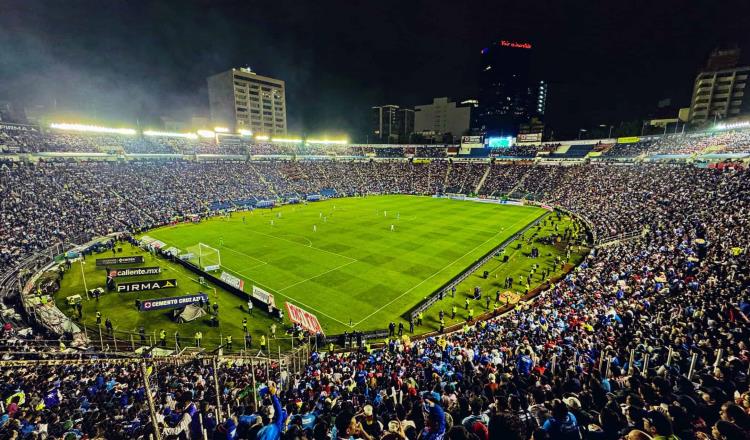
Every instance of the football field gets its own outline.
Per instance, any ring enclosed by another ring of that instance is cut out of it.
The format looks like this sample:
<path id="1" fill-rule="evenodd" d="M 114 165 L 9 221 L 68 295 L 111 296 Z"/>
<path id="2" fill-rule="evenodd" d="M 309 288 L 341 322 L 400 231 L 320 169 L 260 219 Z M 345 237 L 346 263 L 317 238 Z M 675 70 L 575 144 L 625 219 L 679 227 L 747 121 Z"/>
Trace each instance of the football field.
<path id="1" fill-rule="evenodd" d="M 381 329 L 496 246 L 546 212 L 536 207 L 490 204 L 417 196 L 391 195 L 338 199 L 259 210 L 233 213 L 231 218 L 216 217 L 194 224 L 180 224 L 150 231 L 145 234 L 183 250 L 202 243 L 220 250 L 222 269 L 246 281 L 245 291 L 250 292 L 254 284 L 274 294 L 278 305 L 287 300 L 316 315 L 327 334 L 346 331 Z"/>

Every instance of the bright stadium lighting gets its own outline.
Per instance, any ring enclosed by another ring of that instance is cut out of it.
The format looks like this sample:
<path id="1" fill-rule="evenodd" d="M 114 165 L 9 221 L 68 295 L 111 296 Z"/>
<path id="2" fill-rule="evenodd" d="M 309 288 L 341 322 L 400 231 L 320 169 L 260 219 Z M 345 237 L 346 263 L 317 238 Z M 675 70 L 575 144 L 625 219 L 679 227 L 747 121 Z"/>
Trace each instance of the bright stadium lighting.
<path id="1" fill-rule="evenodd" d="M 144 136 L 167 137 L 174 137 L 192 139 L 196 139 L 198 136 L 194 133 L 187 133 L 165 132 L 148 130 L 143 132 Z"/>
<path id="2" fill-rule="evenodd" d="M 112 128 L 89 125 L 81 124 L 57 123 L 51 123 L 50 127 L 54 129 L 74 131 L 98 133 L 105 133 L 129 135 L 135 135 L 137 130 L 126 128 Z"/>
<path id="3" fill-rule="evenodd" d="M 750 127 L 750 121 L 741 121 L 743 122 L 729 123 L 725 123 L 717 124 L 714 128 L 717 130 L 729 130 L 733 129 Z"/>
<path id="4" fill-rule="evenodd" d="M 311 144 L 327 144 L 340 145 L 344 145 L 348 144 L 348 140 L 344 139 L 340 140 L 314 139 L 308 139 L 307 138 L 306 143 Z"/>
<path id="5" fill-rule="evenodd" d="M 252 136 L 252 131 L 244 129 L 241 129 L 237 132 L 242 136 Z"/>
<path id="6" fill-rule="evenodd" d="M 215 127 L 214 130 L 215 132 L 220 133 L 228 133 L 229 131 L 229 129 L 225 127 Z"/>
<path id="7" fill-rule="evenodd" d="M 198 136 L 202 137 L 203 138 L 211 138 L 215 136 L 215 134 L 213 131 L 209 130 L 198 130 L 197 132 Z"/>
<path id="8" fill-rule="evenodd" d="M 256 135 L 255 138 L 256 140 L 263 141 L 267 141 L 269 140 L 269 136 L 263 135 Z"/>
<path id="9" fill-rule="evenodd" d="M 271 142 L 282 143 L 303 143 L 302 139 L 288 138 L 273 138 L 272 137 Z"/>

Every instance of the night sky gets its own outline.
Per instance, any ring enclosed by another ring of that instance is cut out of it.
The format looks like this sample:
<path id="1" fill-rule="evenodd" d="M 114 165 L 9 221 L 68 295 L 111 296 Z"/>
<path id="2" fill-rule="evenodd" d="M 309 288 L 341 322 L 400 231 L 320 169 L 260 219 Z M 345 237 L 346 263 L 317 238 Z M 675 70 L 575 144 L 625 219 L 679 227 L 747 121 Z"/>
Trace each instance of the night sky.
<path id="1" fill-rule="evenodd" d="M 146 1 L 0 0 L 0 98 L 27 105 L 57 105 L 58 113 L 73 118 L 134 124 L 137 117 L 145 126 L 162 114 L 178 117 L 208 114 L 205 77 L 232 67 L 251 66 L 256 72 L 286 80 L 288 111 L 291 133 L 349 132 L 354 138 L 366 128 L 371 105 L 392 103 L 409 106 L 426 103 L 439 96 L 462 98 L 475 96 L 479 51 L 500 38 L 533 43 L 536 69 L 550 82 L 547 122 L 559 136 L 572 135 L 581 127 L 637 119 L 654 110 L 658 101 L 670 97 L 677 106 L 688 106 L 694 76 L 714 46 L 739 44 L 750 55 L 750 1 L 655 0 L 647 1 L 430 1 L 388 0 L 233 2 L 209 1 Z"/>

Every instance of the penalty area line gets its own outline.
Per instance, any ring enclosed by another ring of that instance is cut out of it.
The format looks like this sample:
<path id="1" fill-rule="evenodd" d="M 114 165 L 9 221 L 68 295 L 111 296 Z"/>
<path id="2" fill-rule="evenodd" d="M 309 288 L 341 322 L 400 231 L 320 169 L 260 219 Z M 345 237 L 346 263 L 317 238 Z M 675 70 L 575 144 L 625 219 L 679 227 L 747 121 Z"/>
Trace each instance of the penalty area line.
<path id="1" fill-rule="evenodd" d="M 285 294 L 280 291 L 261 284 L 254 280 L 226 266 L 222 266 L 227 270 L 236 274 L 243 277 L 247 281 L 256 284 L 265 288 L 281 296 L 299 304 L 304 307 L 343 325 L 351 328 L 352 326 L 333 317 L 322 311 L 302 302 L 295 298 Z M 348 263 L 347 264 L 353 263 L 355 261 Z"/>

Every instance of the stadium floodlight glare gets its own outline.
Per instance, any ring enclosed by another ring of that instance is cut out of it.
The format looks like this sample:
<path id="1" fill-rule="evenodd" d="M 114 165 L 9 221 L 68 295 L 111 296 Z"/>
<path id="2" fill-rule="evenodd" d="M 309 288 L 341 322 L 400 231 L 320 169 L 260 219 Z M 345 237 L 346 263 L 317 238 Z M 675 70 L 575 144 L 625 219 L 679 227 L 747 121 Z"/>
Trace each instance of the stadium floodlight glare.
<path id="1" fill-rule="evenodd" d="M 144 136 L 167 137 L 175 137 L 191 139 L 197 139 L 198 136 L 194 133 L 188 133 L 166 132 L 147 130 L 143 132 Z"/>
<path id="2" fill-rule="evenodd" d="M 273 138 L 272 137 L 271 142 L 278 143 L 294 143 L 296 144 L 301 143 L 304 141 L 302 139 L 288 138 Z"/>
<path id="3" fill-rule="evenodd" d="M 228 133 L 229 131 L 229 129 L 225 127 L 215 127 L 214 130 L 217 133 Z"/>
<path id="4" fill-rule="evenodd" d="M 733 129 L 750 127 L 750 121 L 740 121 L 742 122 L 729 123 L 725 123 L 717 124 L 714 128 L 714 129 L 719 130 L 729 130 Z"/>
<path id="5" fill-rule="evenodd" d="M 50 127 L 54 129 L 74 131 L 84 132 L 117 134 L 130 135 L 136 135 L 136 129 L 124 128 L 113 128 L 89 125 L 81 124 L 59 123 L 51 123 Z"/>
<path id="6" fill-rule="evenodd" d="M 214 131 L 208 130 L 198 130 L 197 132 L 198 136 L 202 137 L 203 138 L 210 138 L 215 137 L 215 135 Z"/>
<path id="7" fill-rule="evenodd" d="M 244 129 L 241 129 L 237 132 L 242 136 L 252 136 L 252 131 Z"/>
<path id="8" fill-rule="evenodd" d="M 344 145 L 348 144 L 348 140 L 344 139 L 340 140 L 314 139 L 307 139 L 306 142 L 308 144 L 325 144 Z"/>
<path id="9" fill-rule="evenodd" d="M 265 135 L 256 135 L 255 138 L 256 140 L 263 141 L 267 141 L 269 140 L 269 136 Z"/>

